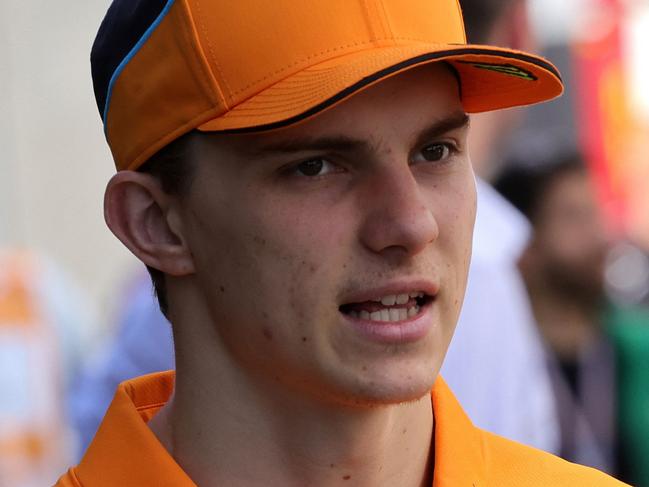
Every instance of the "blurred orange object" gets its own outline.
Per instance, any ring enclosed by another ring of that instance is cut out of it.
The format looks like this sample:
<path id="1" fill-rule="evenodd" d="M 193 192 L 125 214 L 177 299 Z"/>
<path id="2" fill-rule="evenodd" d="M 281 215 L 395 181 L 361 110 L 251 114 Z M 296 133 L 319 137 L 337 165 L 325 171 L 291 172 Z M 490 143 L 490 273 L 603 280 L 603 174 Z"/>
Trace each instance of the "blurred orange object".
<path id="1" fill-rule="evenodd" d="M 16 487 L 44 486 L 69 458 L 70 446 L 65 443 L 70 437 L 65 425 L 61 352 L 54 325 L 40 302 L 36 288 L 40 271 L 37 259 L 25 252 L 0 252 L 0 389 L 3 393 L 0 397 L 0 485 Z"/>
<path id="2" fill-rule="evenodd" d="M 646 119 L 639 117 L 630 88 L 630 65 L 642 61 L 628 58 L 630 50 L 626 44 L 629 19 L 634 12 L 632 3 L 618 0 L 594 0 L 587 15 L 586 29 L 575 46 L 574 53 L 577 84 L 577 117 L 582 147 L 586 155 L 609 226 L 617 235 L 628 237 L 649 248 L 649 193 L 646 188 L 649 177 L 649 125 Z"/>

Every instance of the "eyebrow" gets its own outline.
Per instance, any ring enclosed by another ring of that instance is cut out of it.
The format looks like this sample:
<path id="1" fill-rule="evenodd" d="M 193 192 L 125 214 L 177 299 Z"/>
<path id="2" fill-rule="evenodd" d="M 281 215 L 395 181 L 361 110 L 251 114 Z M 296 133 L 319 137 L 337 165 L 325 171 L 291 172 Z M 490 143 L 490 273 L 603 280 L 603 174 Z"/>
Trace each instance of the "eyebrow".
<path id="1" fill-rule="evenodd" d="M 420 145 L 450 132 L 457 130 L 469 128 L 470 123 L 470 119 L 467 113 L 461 112 L 457 112 L 449 116 L 434 123 L 424 130 L 417 136 L 415 145 Z"/>
<path id="2" fill-rule="evenodd" d="M 371 152 L 376 145 L 367 140 L 355 138 L 343 135 L 333 135 L 335 136 L 313 137 L 308 136 L 292 138 L 282 141 L 278 141 L 267 144 L 244 148 L 245 152 L 251 155 L 278 155 L 292 153 L 312 151 L 361 152 Z M 420 144 L 452 131 L 468 127 L 470 120 L 468 115 L 463 112 L 456 112 L 448 116 L 436 121 L 420 132 L 416 138 L 416 143 Z"/>

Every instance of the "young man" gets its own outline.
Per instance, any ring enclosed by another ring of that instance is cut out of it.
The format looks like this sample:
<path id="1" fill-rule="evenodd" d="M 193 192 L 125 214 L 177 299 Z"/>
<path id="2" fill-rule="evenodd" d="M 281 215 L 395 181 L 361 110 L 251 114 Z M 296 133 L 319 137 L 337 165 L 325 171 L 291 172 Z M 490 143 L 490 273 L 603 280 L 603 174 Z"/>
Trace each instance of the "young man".
<path id="1" fill-rule="evenodd" d="M 474 428 L 437 374 L 452 335 L 464 294 L 475 210 L 475 185 L 466 146 L 468 113 L 542 101 L 562 92 L 560 77 L 552 65 L 534 56 L 502 49 L 466 45 L 459 8 L 455 0 L 299 1 L 292 0 L 220 2 L 115 0 L 102 26 L 93 51 L 95 89 L 118 170 L 106 190 L 106 219 L 112 230 L 152 271 L 163 308 L 173 324 L 177 372 L 148 376 L 122 384 L 84 460 L 59 481 L 60 486 L 325 486 L 475 486 L 620 485 L 599 472 L 574 465 Z"/>
<path id="2" fill-rule="evenodd" d="M 469 141 L 472 165 L 477 177 L 477 210 L 474 232 L 472 257 L 464 303 L 441 373 L 476 426 L 497 434 L 552 453 L 559 453 L 559 431 L 555 402 L 541 342 L 532 314 L 529 299 L 516 264 L 529 236 L 529 224 L 520 213 L 480 178 L 488 175 L 500 163 L 503 141 L 516 126 L 522 110 L 498 110 L 472 117 Z M 118 306 L 123 309 L 121 322 L 115 324 L 115 337 L 106 345 L 101 358 L 79 378 L 73 399 L 74 419 L 80 434 L 80 453 L 84 452 L 94 436 L 118 385 L 125 380 L 157 371 L 174 369 L 173 343 L 169 326 L 151 295 L 151 283 L 147 275 L 135 290 L 129 285 Z M 501 45 L 516 49 L 528 49 L 532 43 L 527 29 L 525 0 L 460 0 L 467 38 L 471 43 Z M 498 300 L 506 300 L 508 306 L 492 306 Z M 487 405 L 484 400 L 487 395 L 491 398 Z"/>

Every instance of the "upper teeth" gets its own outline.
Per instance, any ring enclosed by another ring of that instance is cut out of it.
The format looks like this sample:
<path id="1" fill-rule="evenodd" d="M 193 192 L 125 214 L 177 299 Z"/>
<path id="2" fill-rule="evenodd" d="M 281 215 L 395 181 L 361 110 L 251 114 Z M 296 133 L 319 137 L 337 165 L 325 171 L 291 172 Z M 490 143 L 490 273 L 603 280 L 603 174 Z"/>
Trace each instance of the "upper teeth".
<path id="1" fill-rule="evenodd" d="M 409 318 L 411 318 L 419 314 L 421 308 L 417 305 L 407 308 L 397 308 L 383 309 L 379 311 L 375 311 L 371 313 L 365 310 L 357 311 L 350 311 L 349 314 L 352 318 L 359 318 L 364 320 L 368 320 L 382 322 L 396 322 L 403 321 Z"/>
<path id="2" fill-rule="evenodd" d="M 424 292 L 414 292 L 414 293 L 394 295 L 388 295 L 376 300 L 376 301 L 380 301 L 382 305 L 387 306 L 392 306 L 396 304 L 404 304 L 408 302 L 412 298 L 420 298 L 424 296 Z"/>

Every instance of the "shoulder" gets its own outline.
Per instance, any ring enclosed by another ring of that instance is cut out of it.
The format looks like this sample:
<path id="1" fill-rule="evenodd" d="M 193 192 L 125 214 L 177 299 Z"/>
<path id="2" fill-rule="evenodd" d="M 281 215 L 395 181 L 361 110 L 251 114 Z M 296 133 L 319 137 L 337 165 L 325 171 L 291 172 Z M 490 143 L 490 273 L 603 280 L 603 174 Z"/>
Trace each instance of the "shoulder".
<path id="1" fill-rule="evenodd" d="M 553 455 L 498 436 L 485 431 L 480 430 L 485 458 L 486 477 L 489 485 L 497 485 L 501 487 L 539 487 L 551 485 L 555 487 L 565 486 L 570 487 L 577 486 L 602 487 L 621 487 L 627 485 L 595 469 L 571 463 Z"/>

